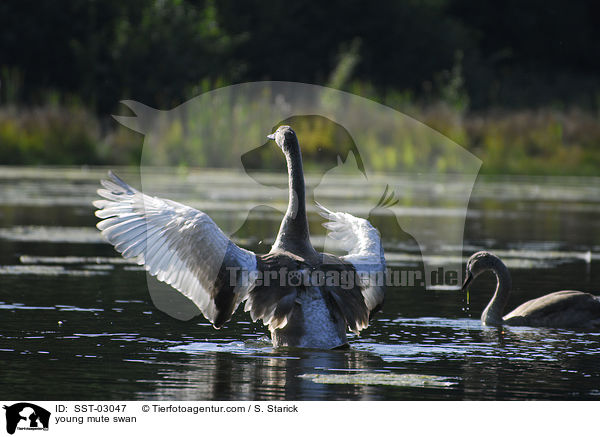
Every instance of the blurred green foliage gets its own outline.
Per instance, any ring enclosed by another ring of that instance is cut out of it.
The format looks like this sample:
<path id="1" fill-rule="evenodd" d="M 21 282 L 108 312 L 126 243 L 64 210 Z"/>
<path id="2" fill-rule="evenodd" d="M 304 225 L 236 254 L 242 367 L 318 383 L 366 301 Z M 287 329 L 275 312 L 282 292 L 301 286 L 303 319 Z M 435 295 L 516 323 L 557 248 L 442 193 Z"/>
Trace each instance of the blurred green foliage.
<path id="1" fill-rule="evenodd" d="M 4 164 L 44 164 L 73 165 L 97 161 L 97 152 L 99 148 L 98 123 L 94 116 L 79 108 L 44 107 L 25 111 L 9 110 L 0 111 L 0 161 Z"/>
<path id="2" fill-rule="evenodd" d="M 461 0 L 410 0 L 399 2 L 373 2 L 362 0 L 307 1 L 159 0 L 63 0 L 58 8 L 54 1 L 11 0 L 0 2 L 0 164 L 138 164 L 143 136 L 118 125 L 108 114 L 125 110 L 117 105 L 123 97 L 168 110 L 201 93 L 230 84 L 260 80 L 285 80 L 326 85 L 376 100 L 424 122 L 483 159 L 482 173 L 600 174 L 600 25 L 600 3 L 588 0 L 565 3 L 558 0 L 507 1 L 496 3 Z M 379 138 L 364 139 L 362 148 L 376 170 L 417 169 L 425 165 L 447 172 L 456 166 L 451 157 L 441 156 L 427 139 L 409 132 L 395 132 L 393 141 Z M 180 166 L 218 164 L 219 141 L 192 144 L 181 140 L 192 122 L 169 125 L 164 137 L 169 160 Z M 302 122 L 302 143 L 308 167 L 318 162 L 318 153 L 333 153 L 339 142 L 339 131 L 314 120 Z M 260 166 L 273 169 L 280 164 L 265 153 Z"/>
<path id="3" fill-rule="evenodd" d="M 414 117 L 444 134 L 483 160 L 481 172 L 491 174 L 499 173 L 553 175 L 598 175 L 600 168 L 600 124 L 597 117 L 585 111 L 544 109 L 532 110 L 495 111 L 482 114 L 464 114 L 444 103 L 421 108 L 413 107 L 410 111 Z M 30 109 L 0 108 L 0 164 L 53 165 L 139 165 L 143 136 L 120 125 L 102 134 L 99 121 L 93 114 L 78 107 L 72 108 L 46 106 Z M 421 132 L 392 126 L 387 131 L 388 138 L 360 138 L 360 152 L 363 159 L 369 162 L 373 170 L 383 172 L 402 170 L 417 171 L 424 169 L 436 169 L 440 172 L 453 171 L 460 167 L 451 154 L 446 153 L 433 141 L 434 137 Z M 161 139 L 160 155 L 155 155 L 154 159 L 161 163 L 168 162 L 180 167 L 201 166 L 216 166 L 227 167 L 233 157 L 225 155 L 218 139 L 207 140 L 203 135 L 191 135 L 181 119 L 165 126 Z M 346 133 L 322 117 L 301 117 L 291 121 L 301 140 L 305 164 L 308 171 L 318 169 L 321 164 L 339 155 L 345 158 L 346 144 L 352 141 Z M 249 169 L 282 170 L 284 164 L 281 154 L 273 153 L 272 147 L 260 150 L 247 164 Z M 228 147 L 228 151 L 235 154 L 237 149 Z M 188 123 L 195 125 L 192 118 Z"/>

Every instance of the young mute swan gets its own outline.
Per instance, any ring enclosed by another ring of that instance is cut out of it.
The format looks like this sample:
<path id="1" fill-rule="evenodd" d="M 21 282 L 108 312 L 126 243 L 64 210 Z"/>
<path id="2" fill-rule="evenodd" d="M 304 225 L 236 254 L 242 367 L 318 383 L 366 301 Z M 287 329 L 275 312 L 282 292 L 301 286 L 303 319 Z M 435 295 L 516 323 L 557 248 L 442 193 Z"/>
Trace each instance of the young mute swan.
<path id="1" fill-rule="evenodd" d="M 548 294 L 524 303 L 505 316 L 502 316 L 512 288 L 511 277 L 507 267 L 498 257 L 489 252 L 481 251 L 471 256 L 466 265 L 466 277 L 462 289 L 466 290 L 474 279 L 484 272 L 489 271 L 493 272 L 497 280 L 496 290 L 490 302 L 482 313 L 481 320 L 484 325 L 497 326 L 503 325 L 545 327 L 596 329 L 600 327 L 600 300 L 596 296 L 579 291 L 560 291 Z"/>
<path id="2" fill-rule="evenodd" d="M 112 173 L 97 193 L 105 199 L 95 201 L 96 215 L 103 220 L 97 224 L 103 235 L 125 258 L 133 258 L 152 275 L 175 288 L 194 302 L 216 329 L 224 326 L 242 301 L 254 321 L 260 319 L 269 327 L 274 346 L 321 348 L 334 348 L 347 344 L 347 328 L 356 333 L 368 326 L 371 315 L 382 306 L 384 295 L 383 288 L 356 276 L 359 271 L 362 278 L 385 270 L 384 254 L 378 231 L 366 220 L 342 212 L 332 212 L 319 205 L 320 214 L 330 221 L 324 224 L 332 237 L 341 241 L 349 254 L 340 257 L 316 251 L 311 244 L 305 204 L 305 188 L 300 147 L 294 131 L 288 126 L 281 126 L 271 135 L 286 157 L 289 180 L 289 203 L 275 242 L 268 254 L 258 255 L 235 245 L 205 213 L 174 201 L 148 196 L 131 187 Z"/>

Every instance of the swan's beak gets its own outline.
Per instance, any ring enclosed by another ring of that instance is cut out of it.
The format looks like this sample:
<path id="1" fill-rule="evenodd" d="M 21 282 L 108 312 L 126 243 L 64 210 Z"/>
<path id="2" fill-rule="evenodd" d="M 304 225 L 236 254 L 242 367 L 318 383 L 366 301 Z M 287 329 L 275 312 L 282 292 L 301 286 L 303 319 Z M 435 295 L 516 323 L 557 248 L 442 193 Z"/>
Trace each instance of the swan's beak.
<path id="1" fill-rule="evenodd" d="M 275 133 L 269 135 L 267 135 L 267 138 L 271 140 L 275 140 Z"/>
<path id="2" fill-rule="evenodd" d="M 468 287 L 474 278 L 470 271 L 468 272 L 464 282 L 462 286 L 462 291 L 465 291 Z"/>

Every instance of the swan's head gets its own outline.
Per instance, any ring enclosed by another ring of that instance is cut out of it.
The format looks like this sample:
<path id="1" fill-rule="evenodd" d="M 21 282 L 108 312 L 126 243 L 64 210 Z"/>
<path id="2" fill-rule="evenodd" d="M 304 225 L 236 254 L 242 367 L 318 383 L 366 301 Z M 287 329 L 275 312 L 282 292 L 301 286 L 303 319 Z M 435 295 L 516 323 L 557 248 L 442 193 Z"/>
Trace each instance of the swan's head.
<path id="1" fill-rule="evenodd" d="M 467 262 L 466 267 L 466 274 L 462 289 L 465 290 L 476 277 L 487 271 L 493 271 L 496 273 L 501 266 L 506 268 L 500 259 L 492 253 L 485 251 L 481 251 L 472 255 Z"/>
<path id="2" fill-rule="evenodd" d="M 277 144 L 283 151 L 287 151 L 292 147 L 298 145 L 296 134 L 290 126 L 280 126 L 274 133 L 267 136 L 268 140 L 269 139 L 275 140 Z"/>

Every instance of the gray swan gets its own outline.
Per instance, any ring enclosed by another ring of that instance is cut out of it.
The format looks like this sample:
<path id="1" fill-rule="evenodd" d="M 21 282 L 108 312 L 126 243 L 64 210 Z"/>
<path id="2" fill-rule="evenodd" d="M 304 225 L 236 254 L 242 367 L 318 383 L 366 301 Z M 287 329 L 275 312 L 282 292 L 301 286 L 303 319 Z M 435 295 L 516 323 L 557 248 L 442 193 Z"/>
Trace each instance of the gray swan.
<path id="1" fill-rule="evenodd" d="M 148 196 L 133 188 L 111 172 L 98 193 L 103 199 L 95 201 L 96 216 L 102 219 L 97 225 L 105 239 L 124 257 L 133 259 L 159 280 L 169 284 L 191 300 L 215 328 L 220 328 L 229 320 L 242 302 L 254 321 L 260 320 L 269 327 L 274 347 L 284 346 L 329 349 L 347 345 L 347 329 L 357 333 L 368 326 L 372 314 L 381 308 L 384 297 L 383 287 L 366 279 L 385 270 L 385 260 L 379 233 L 367 220 L 340 212 L 333 212 L 317 204 L 320 214 L 329 221 L 324 224 L 334 239 L 339 240 L 348 253 L 340 257 L 316 251 L 311 244 L 305 204 L 305 188 L 300 147 L 295 132 L 288 126 L 282 126 L 267 138 L 274 140 L 286 157 L 289 180 L 289 203 L 274 244 L 268 254 L 259 255 L 234 245 L 207 214 L 171 200 Z"/>
<path id="2" fill-rule="evenodd" d="M 600 301 L 598 297 L 588 293 L 570 290 L 554 292 L 526 302 L 519 306 L 507 315 L 502 316 L 510 294 L 512 283 L 509 271 L 505 264 L 495 255 L 486 251 L 480 251 L 471 256 L 466 265 L 466 277 L 462 289 L 466 290 L 475 278 L 484 272 L 491 271 L 495 274 L 497 281 L 496 290 L 490 302 L 482 313 L 481 320 L 484 325 L 495 326 L 507 325 L 541 327 L 570 328 L 596 329 L 600 327 Z"/>

